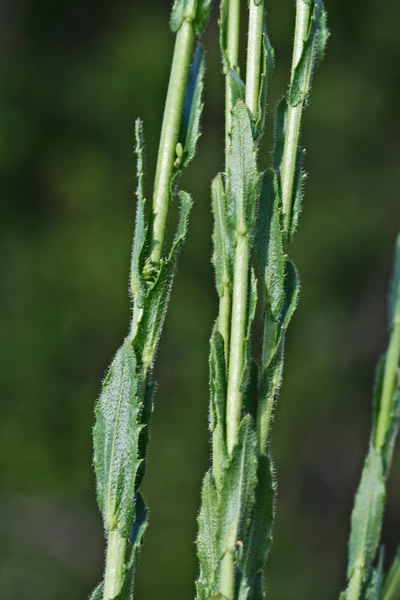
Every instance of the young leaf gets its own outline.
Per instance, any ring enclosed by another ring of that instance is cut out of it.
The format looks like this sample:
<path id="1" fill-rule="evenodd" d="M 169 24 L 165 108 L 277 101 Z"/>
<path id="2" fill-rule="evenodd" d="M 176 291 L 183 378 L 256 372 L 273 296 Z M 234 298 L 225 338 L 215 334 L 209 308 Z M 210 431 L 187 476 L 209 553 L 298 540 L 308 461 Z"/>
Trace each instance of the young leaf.
<path id="1" fill-rule="evenodd" d="M 213 242 L 213 254 L 212 261 L 214 266 L 216 281 L 217 292 L 220 297 L 225 293 L 225 286 L 230 293 L 232 283 L 233 271 L 234 236 L 230 230 L 227 218 L 227 212 L 226 201 L 221 174 L 218 174 L 212 182 L 212 207 L 214 219 Z"/>
<path id="2" fill-rule="evenodd" d="M 141 120 L 137 119 L 135 125 L 135 132 L 136 144 L 135 151 L 137 158 L 137 188 L 136 192 L 137 200 L 136 220 L 131 262 L 131 288 L 133 299 L 137 308 L 142 306 L 142 297 L 145 293 L 146 289 L 146 283 L 143 278 L 142 271 L 144 262 L 143 253 L 147 236 L 147 226 L 145 220 L 144 174 L 144 143 L 143 124 Z"/>
<path id="3" fill-rule="evenodd" d="M 216 441 L 218 445 L 219 455 L 217 456 L 213 455 L 213 459 L 219 461 L 227 459 L 226 438 L 225 407 L 226 405 L 226 372 L 225 357 L 224 340 L 221 334 L 216 330 L 211 338 L 210 343 L 211 348 L 209 365 L 210 373 L 210 391 L 211 395 L 210 406 L 210 423 L 211 431 L 214 432 Z M 216 472 L 222 468 L 222 463 L 214 471 L 214 477 L 216 476 Z M 214 453 L 217 454 L 217 448 L 214 448 Z"/>
<path id="4" fill-rule="evenodd" d="M 201 508 L 198 520 L 198 525 L 197 550 L 200 566 L 200 574 L 197 583 L 197 596 L 198 600 L 207 600 L 215 590 L 219 567 L 219 556 L 216 542 L 218 503 L 218 497 L 210 473 L 206 473 L 203 483 L 201 498 Z"/>
<path id="5" fill-rule="evenodd" d="M 275 115 L 274 141 L 273 158 L 273 168 L 277 175 L 279 183 L 280 185 L 280 175 L 281 171 L 284 147 L 286 126 L 287 111 L 288 107 L 286 98 L 282 98 L 278 103 L 276 108 Z"/>
<path id="6" fill-rule="evenodd" d="M 238 542 L 243 542 L 245 536 L 249 526 L 255 498 L 255 493 L 257 482 L 257 438 L 252 426 L 251 416 L 245 416 L 240 423 L 238 434 L 238 441 L 232 452 L 229 463 L 224 467 L 222 485 L 218 510 L 218 533 L 217 537 L 220 557 L 229 551 L 235 551 Z"/>
<path id="7" fill-rule="evenodd" d="M 289 102 L 293 107 L 297 106 L 305 101 L 309 91 L 312 70 L 314 50 L 317 30 L 316 8 L 314 3 L 311 15 L 310 22 L 308 28 L 308 34 L 306 40 L 304 41 L 303 48 L 300 59 L 295 68 L 294 73 L 289 92 Z M 308 0 L 303 0 L 301 1 L 305 2 Z"/>
<path id="8" fill-rule="evenodd" d="M 384 553 L 382 547 L 381 549 L 377 568 L 372 570 L 366 583 L 361 594 L 360 600 L 380 600 L 383 580 L 383 563 Z"/>
<path id="9" fill-rule="evenodd" d="M 232 205 L 232 222 L 240 231 L 245 227 L 251 239 L 254 229 L 255 214 L 258 192 L 259 175 L 256 164 L 256 150 L 252 133 L 251 116 L 248 109 L 242 100 L 237 100 L 232 112 L 232 126 L 230 152 L 227 158 L 228 174 L 228 186 L 227 193 L 230 205 Z"/>
<path id="10" fill-rule="evenodd" d="M 245 96 L 245 84 L 238 74 L 234 69 L 230 69 L 229 74 L 229 81 L 231 90 L 232 98 L 233 107 L 238 99 L 244 100 Z"/>
<path id="11" fill-rule="evenodd" d="M 96 409 L 96 423 L 94 429 L 94 463 L 97 481 L 98 502 L 103 514 L 107 531 L 116 526 L 122 537 L 129 538 L 134 512 L 133 501 L 136 475 L 141 461 L 138 451 L 138 442 L 141 429 L 140 417 L 142 404 L 137 397 L 138 376 L 136 370 L 137 365 L 135 353 L 129 340 L 125 340 L 114 359 L 104 382 L 103 387 Z"/>
<path id="12" fill-rule="evenodd" d="M 227 74 L 230 68 L 230 66 L 227 51 L 227 32 L 228 20 L 229 0 L 221 0 L 220 7 L 219 25 L 220 39 L 220 45 L 222 57 L 224 73 Z"/>
<path id="13" fill-rule="evenodd" d="M 351 580 L 356 570 L 361 570 L 363 581 L 374 558 L 379 544 L 382 522 L 385 497 L 385 488 L 383 474 L 382 458 L 379 452 L 372 450 L 367 457 L 363 470 L 361 481 L 356 496 L 351 519 L 351 532 L 349 546 L 348 578 Z"/>
<path id="14" fill-rule="evenodd" d="M 202 100 L 204 72 L 204 51 L 202 45 L 198 42 L 195 52 L 189 75 L 184 104 L 179 140 L 183 147 L 184 153 L 182 167 L 186 167 L 194 157 L 198 140 L 200 136 L 200 122 L 203 106 Z"/>
<path id="15" fill-rule="evenodd" d="M 285 270 L 285 300 L 280 319 L 280 341 L 286 331 L 297 305 L 299 290 L 299 286 L 297 272 L 294 264 L 290 261 L 286 261 Z"/>
<path id="16" fill-rule="evenodd" d="M 197 34 L 201 34 L 205 27 L 208 21 L 210 9 L 211 4 L 212 0 L 198 0 L 197 7 L 195 26 Z"/>
<path id="17" fill-rule="evenodd" d="M 104 588 L 104 584 L 102 583 L 100 583 L 95 589 L 90 597 L 90 599 L 88 600 L 103 600 Z"/>
<path id="18" fill-rule="evenodd" d="M 303 162 L 304 150 L 299 146 L 297 151 L 296 166 L 294 182 L 294 190 L 293 195 L 294 197 L 292 209 L 289 237 L 289 241 L 291 241 L 297 228 L 302 206 L 302 200 L 304 183 L 306 178 L 306 174 L 302 167 Z"/>
<path id="19" fill-rule="evenodd" d="M 266 31 L 266 27 L 264 22 L 263 42 L 262 47 L 262 70 L 258 104 L 258 117 L 256 125 L 256 129 L 259 137 L 263 134 L 265 124 L 265 120 L 267 108 L 268 87 L 274 68 L 274 50 L 271 45 Z"/>

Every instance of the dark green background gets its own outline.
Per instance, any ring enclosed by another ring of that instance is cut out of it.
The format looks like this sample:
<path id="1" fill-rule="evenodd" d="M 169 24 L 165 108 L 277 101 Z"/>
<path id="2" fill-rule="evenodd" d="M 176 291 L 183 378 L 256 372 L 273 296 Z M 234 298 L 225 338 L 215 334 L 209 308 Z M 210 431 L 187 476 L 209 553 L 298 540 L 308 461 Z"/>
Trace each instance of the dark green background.
<path id="1" fill-rule="evenodd" d="M 103 373 L 127 329 L 129 318 L 128 275 L 135 206 L 134 189 L 133 125 L 136 115 L 145 119 L 149 172 L 153 170 L 173 43 L 168 27 L 169 1 L 3 0 L 0 6 L 1 35 L 0 164 L 2 188 L 1 282 L 0 533 L 0 595 L 3 600 L 67 600 L 85 598 L 101 576 L 104 548 L 101 520 L 95 502 L 91 444 L 93 409 Z M 301 300 L 288 335 L 285 372 L 273 434 L 273 450 L 279 486 L 275 541 L 266 572 L 270 600 L 336 598 L 344 582 L 349 514 L 368 440 L 374 364 L 386 345 L 386 300 L 393 244 L 400 224 L 398 190 L 400 158 L 399 4 L 393 0 L 327 0 L 331 37 L 326 59 L 315 77 L 310 106 L 305 115 L 303 136 L 309 177 L 301 223 L 292 252 L 302 280 Z M 193 597 L 193 583 L 197 571 L 194 542 L 201 480 L 209 461 L 207 422 L 208 387 L 207 380 L 208 340 L 217 307 L 211 266 L 209 181 L 222 168 L 223 88 L 214 8 L 204 41 L 208 51 L 203 132 L 197 157 L 181 183 L 195 198 L 188 239 L 182 254 L 155 373 L 158 385 L 145 495 L 152 515 L 137 574 L 137 599 L 186 600 Z M 270 38 L 276 50 L 277 62 L 271 93 L 272 106 L 287 87 L 294 12 L 292 0 L 268 0 Z M 400 453 L 396 453 L 383 535 L 390 557 L 400 539 Z M 263 167 L 268 164 L 271 137 L 269 133 L 262 156 Z"/>

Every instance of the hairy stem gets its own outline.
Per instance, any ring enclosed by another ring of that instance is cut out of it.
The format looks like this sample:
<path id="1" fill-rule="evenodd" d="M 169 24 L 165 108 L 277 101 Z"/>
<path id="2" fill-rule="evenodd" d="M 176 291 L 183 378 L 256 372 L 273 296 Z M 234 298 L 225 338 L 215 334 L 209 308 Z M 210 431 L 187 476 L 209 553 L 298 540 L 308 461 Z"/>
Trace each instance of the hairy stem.
<path id="1" fill-rule="evenodd" d="M 180 29 L 177 33 L 162 126 L 154 185 L 152 213 L 152 226 L 150 263 L 157 268 L 162 255 L 171 192 L 170 188 L 171 180 L 174 170 L 174 163 L 176 156 L 176 151 L 189 72 L 194 40 L 194 15 L 188 15 L 184 20 Z"/>
<path id="2" fill-rule="evenodd" d="M 295 106 L 288 104 L 287 120 L 282 163 L 281 178 L 282 206 L 284 221 L 284 228 L 287 234 L 289 231 L 291 218 L 293 193 L 296 164 L 297 152 L 300 130 L 301 118 L 304 102 L 304 100 Z M 296 16 L 295 33 L 292 62 L 291 75 L 291 86 L 293 81 L 295 70 L 301 56 L 308 29 L 310 18 L 311 4 L 303 0 L 296 0 Z"/>
<path id="3" fill-rule="evenodd" d="M 109 532 L 108 538 L 106 564 L 105 570 L 104 587 L 103 600 L 111 600 L 115 598 L 120 591 L 124 575 L 124 570 L 127 545 L 127 540 L 121 536 L 117 529 L 115 529 Z"/>
<path id="4" fill-rule="evenodd" d="M 263 35 L 264 3 L 262 0 L 258 6 L 254 2 L 254 0 L 250 0 L 249 15 L 248 39 L 246 72 L 246 90 L 245 101 L 255 120 L 258 115 L 259 91 L 260 87 L 261 67 L 262 33 Z"/>

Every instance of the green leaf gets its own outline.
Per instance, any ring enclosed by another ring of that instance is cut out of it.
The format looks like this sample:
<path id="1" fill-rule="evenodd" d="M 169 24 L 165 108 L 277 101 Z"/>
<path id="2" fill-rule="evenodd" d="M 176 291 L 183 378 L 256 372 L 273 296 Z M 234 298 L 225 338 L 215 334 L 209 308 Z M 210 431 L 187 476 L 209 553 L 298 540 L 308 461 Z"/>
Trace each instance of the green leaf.
<path id="1" fill-rule="evenodd" d="M 98 502 L 103 515 L 107 531 L 117 526 L 122 537 L 126 538 L 130 535 L 134 511 L 133 502 L 136 476 L 141 461 L 138 451 L 138 442 L 141 429 L 140 417 L 142 404 L 137 398 L 138 376 L 136 370 L 136 357 L 130 341 L 126 340 L 115 356 L 105 379 L 100 397 L 96 407 L 96 422 L 93 435 L 94 441 L 94 463 L 97 481 Z"/>
<path id="2" fill-rule="evenodd" d="M 226 395 L 226 372 L 225 357 L 224 340 L 221 334 L 216 330 L 212 336 L 210 342 L 211 347 L 209 364 L 210 374 L 210 390 L 211 394 L 210 407 L 210 423 L 211 431 L 217 431 L 219 444 L 219 448 L 223 456 L 227 457 L 226 440 L 226 428 L 225 417 Z"/>
<path id="3" fill-rule="evenodd" d="M 197 552 L 200 565 L 200 574 L 197 583 L 197 597 L 201 600 L 207 600 L 212 594 L 215 589 L 219 568 L 219 560 L 218 549 L 216 544 L 217 528 L 218 500 L 217 492 L 211 478 L 210 473 L 207 473 L 203 481 L 201 500 L 201 507 L 198 519 L 198 523 Z"/>
<path id="4" fill-rule="evenodd" d="M 390 292 L 389 299 L 389 330 L 391 330 L 394 324 L 396 318 L 400 321 L 400 235 L 398 235 L 396 242 L 393 275 Z"/>
<path id="5" fill-rule="evenodd" d="M 209 17 L 210 8 L 212 0 L 198 0 L 197 10 L 196 17 L 195 26 L 197 34 L 201 34 L 207 24 Z"/>
<path id="6" fill-rule="evenodd" d="M 264 29 L 262 41 L 262 70 L 259 95 L 258 104 L 258 114 L 259 116 L 257 120 L 256 127 L 259 137 L 263 134 L 267 109 L 268 91 L 268 87 L 274 68 L 274 50 L 271 45 L 267 34 L 265 22 L 264 23 Z"/>
<path id="7" fill-rule="evenodd" d="M 299 60 L 295 68 L 292 81 L 290 86 L 289 97 L 289 103 L 294 107 L 302 103 L 306 100 L 310 86 L 315 44 L 317 32 L 317 27 L 316 8 L 314 3 L 311 14 L 307 37 L 303 44 L 302 52 Z"/>
<path id="8" fill-rule="evenodd" d="M 225 76 L 229 72 L 230 67 L 227 50 L 227 40 L 228 18 L 229 4 L 229 0 L 221 0 L 220 7 L 219 23 L 220 41 L 220 45 L 223 63 L 223 68 Z"/>
<path id="9" fill-rule="evenodd" d="M 137 188 L 136 192 L 137 200 L 136 220 L 131 262 L 131 289 L 134 302 L 137 308 L 142 308 L 142 298 L 146 291 L 146 283 L 142 275 L 144 260 L 143 254 L 147 236 L 147 226 L 145 220 L 144 174 L 144 145 L 143 122 L 137 118 L 135 125 L 135 132 L 136 144 L 135 151 L 137 158 Z"/>
<path id="10" fill-rule="evenodd" d="M 322 0 L 316 0 L 318 12 L 318 25 L 316 45 L 316 57 L 319 62 L 323 58 L 325 51 L 327 42 L 330 36 L 327 24 L 327 14 L 324 8 Z"/>
<path id="11" fill-rule="evenodd" d="M 394 396 L 391 405 L 391 410 L 388 421 L 388 424 L 382 449 L 382 454 L 384 477 L 386 478 L 389 471 L 395 443 L 398 433 L 400 425 L 400 392 L 399 383 L 398 381 L 394 391 Z M 371 445 L 373 445 L 376 434 L 381 406 L 381 400 L 383 388 L 383 382 L 385 367 L 385 362 L 386 356 L 384 355 L 379 362 L 376 371 L 373 396 L 373 424 L 371 434 Z"/>
<path id="12" fill-rule="evenodd" d="M 233 450 L 229 461 L 224 467 L 223 472 L 222 487 L 220 493 L 220 501 L 218 509 L 218 532 L 217 536 L 220 558 L 227 552 L 237 550 L 237 542 L 243 542 L 250 523 L 255 497 L 255 493 L 257 482 L 257 438 L 252 426 L 251 416 L 245 416 L 241 421 L 238 432 L 238 441 Z"/>
<path id="13" fill-rule="evenodd" d="M 258 406 L 259 386 L 259 375 L 257 362 L 252 358 L 249 363 L 248 374 L 246 385 L 244 391 L 244 397 L 243 402 L 244 408 L 244 412 L 251 415 L 255 421 Z"/>
<path id="14" fill-rule="evenodd" d="M 224 192 L 222 177 L 219 173 L 212 182 L 212 207 L 214 219 L 213 240 L 213 254 L 212 261 L 214 266 L 217 291 L 220 298 L 227 290 L 230 294 L 232 285 L 233 271 L 234 245 L 234 237 L 230 231 L 227 216 L 226 198 Z"/>
<path id="15" fill-rule="evenodd" d="M 146 455 L 149 438 L 150 422 L 153 409 L 153 397 L 155 385 L 146 374 L 145 381 L 140 384 L 144 386 L 143 403 L 141 417 L 141 421 L 143 426 L 140 432 L 138 445 L 139 455 L 142 460 L 137 473 L 135 488 L 139 489 L 140 486 L 146 471 Z M 139 394 L 141 398 L 143 394 Z"/>
<path id="16" fill-rule="evenodd" d="M 258 194 L 259 175 L 256 164 L 257 155 L 252 133 L 251 116 L 248 109 L 242 100 L 237 100 L 232 112 L 232 125 L 230 151 L 227 158 L 228 178 L 228 187 L 227 192 L 228 204 L 232 209 L 231 222 L 237 231 L 247 229 L 251 240 L 254 231 L 255 219 L 255 212 Z"/>
<path id="17" fill-rule="evenodd" d="M 186 234 L 189 213 L 192 203 L 190 196 L 185 192 L 180 192 L 180 215 L 175 238 L 168 256 L 160 261 L 160 266 L 155 280 L 148 290 L 146 298 L 146 310 L 143 311 L 143 315 L 140 322 L 137 334 L 133 340 L 134 345 L 144 365 L 148 367 L 152 364 L 156 352 L 167 307 L 174 275 L 176 270 L 176 263 L 180 248 Z"/>
<path id="18" fill-rule="evenodd" d="M 258 242 L 260 245 L 260 254 L 264 245 L 266 259 L 262 260 L 265 267 L 265 303 L 270 306 L 273 317 L 277 322 L 281 315 L 285 300 L 285 256 L 283 248 L 283 234 L 281 226 L 281 205 L 279 196 L 278 183 L 276 175 L 271 169 L 264 173 L 260 202 L 260 206 L 264 205 L 265 209 L 260 212 L 260 216 L 264 218 L 262 223 L 259 216 L 258 225 Z M 264 235 L 266 239 L 259 239 Z"/>
<path id="19" fill-rule="evenodd" d="M 362 591 L 360 600 L 380 600 L 383 580 L 383 563 L 384 553 L 382 547 L 381 549 L 377 568 L 372 570 L 366 583 Z"/>
<path id="20" fill-rule="evenodd" d="M 297 150 L 296 165 L 293 196 L 294 196 L 291 218 L 289 237 L 289 241 L 291 241 L 297 228 L 302 206 L 302 202 L 304 183 L 306 178 L 306 174 L 302 168 L 304 152 L 304 150 L 299 146 Z"/>
<path id="21" fill-rule="evenodd" d="M 253 509 L 251 518 L 251 522 L 244 541 L 239 553 L 238 566 L 249 587 L 251 587 L 251 580 L 264 566 L 272 541 L 272 528 L 274 516 L 274 506 L 275 490 L 273 474 L 273 467 L 268 455 L 261 455 L 259 461 L 257 475 L 257 484 Z"/>
<path id="22" fill-rule="evenodd" d="M 171 12 L 170 21 L 170 25 L 171 29 L 174 33 L 179 30 L 183 22 L 184 17 L 186 0 L 175 0 Z"/>
<path id="23" fill-rule="evenodd" d="M 297 305 L 299 290 L 298 278 L 296 269 L 294 265 L 291 261 L 286 261 L 285 272 L 285 300 L 280 319 L 280 341 L 286 331 Z"/>
<path id="24" fill-rule="evenodd" d="M 201 134 L 200 129 L 200 120 L 203 108 L 202 97 L 203 91 L 204 69 L 204 53 L 202 45 L 198 42 L 191 67 L 185 96 L 179 140 L 183 147 L 184 153 L 182 167 L 186 167 L 194 157 L 198 140 Z"/>
<path id="25" fill-rule="evenodd" d="M 245 84 L 242 80 L 239 75 L 232 67 L 229 71 L 229 82 L 231 90 L 232 98 L 233 107 L 238 99 L 244 100 L 245 96 Z"/>
<path id="26" fill-rule="evenodd" d="M 372 450 L 367 457 L 363 470 L 361 481 L 356 496 L 351 519 L 351 532 L 349 546 L 349 559 L 347 575 L 350 581 L 357 569 L 362 572 L 362 580 L 365 581 L 366 575 L 371 564 L 375 557 L 379 543 L 382 524 L 385 496 L 385 489 L 383 472 L 382 457 L 378 451 Z"/>
<path id="27" fill-rule="evenodd" d="M 396 555 L 388 573 L 385 578 L 381 600 L 398 600 L 400 597 L 400 547 L 399 545 Z"/>
<path id="28" fill-rule="evenodd" d="M 99 584 L 93 592 L 90 597 L 90 600 L 103 600 L 104 585 L 103 582 Z"/>

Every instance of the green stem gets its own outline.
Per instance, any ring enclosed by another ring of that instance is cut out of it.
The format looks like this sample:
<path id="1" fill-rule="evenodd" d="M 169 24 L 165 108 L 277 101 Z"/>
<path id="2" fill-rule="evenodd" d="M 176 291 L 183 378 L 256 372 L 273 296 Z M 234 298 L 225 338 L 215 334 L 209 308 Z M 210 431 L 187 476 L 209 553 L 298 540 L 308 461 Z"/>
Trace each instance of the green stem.
<path id="1" fill-rule="evenodd" d="M 230 320 L 231 300 L 230 293 L 229 284 L 223 285 L 223 293 L 219 301 L 218 329 L 224 339 L 225 351 L 225 361 L 226 369 L 228 369 L 229 363 L 229 344 Z"/>
<path id="2" fill-rule="evenodd" d="M 104 585 L 103 600 L 113 600 L 120 593 L 123 582 L 127 544 L 127 540 L 121 536 L 117 529 L 110 531 L 108 537 L 107 552 Z"/>
<path id="3" fill-rule="evenodd" d="M 245 101 L 255 120 L 258 117 L 260 81 L 261 75 L 261 59 L 262 41 L 264 14 L 264 2 L 261 0 L 259 5 L 254 4 L 254 0 L 250 0 L 249 15 L 248 39 L 246 72 L 246 90 Z"/>
<path id="4" fill-rule="evenodd" d="M 390 421 L 398 368 L 400 357 L 400 298 L 397 302 L 396 310 L 391 329 L 389 345 L 385 361 L 380 407 L 374 445 L 376 449 L 381 449 L 384 444 Z"/>
<path id="5" fill-rule="evenodd" d="M 240 11 L 240 0 L 229 0 L 228 13 L 227 38 L 227 55 L 229 67 L 231 69 L 237 69 L 239 54 Z M 230 142 L 229 139 L 232 123 L 232 117 L 231 113 L 233 108 L 232 96 L 229 72 L 227 72 L 225 80 L 226 106 L 225 109 L 225 154 L 228 155 Z"/>
<path id="6" fill-rule="evenodd" d="M 349 583 L 347 590 L 346 600 L 359 600 L 361 592 L 362 584 L 362 580 L 364 569 L 360 567 L 356 567 L 353 573 L 353 575 Z"/>
<path id="7" fill-rule="evenodd" d="M 235 595 L 235 574 L 234 553 L 231 551 L 227 551 L 223 557 L 221 563 L 220 588 L 221 593 L 225 600 L 233 600 Z"/>
<path id="8" fill-rule="evenodd" d="M 227 420 L 227 441 L 228 451 L 231 452 L 236 442 L 242 406 L 242 379 L 244 367 L 245 355 L 244 356 L 247 303 L 249 256 L 249 240 L 247 231 L 244 226 L 237 233 L 237 243 L 235 253 L 232 304 L 231 328 L 229 362 L 226 416 Z"/>
<path id="9" fill-rule="evenodd" d="M 299 139 L 301 118 L 304 102 L 303 100 L 296 106 L 292 106 L 289 101 L 288 107 L 285 132 L 285 137 L 283 154 L 281 176 L 282 205 L 284 220 L 284 228 L 287 236 L 289 232 L 291 217 L 295 173 L 296 167 L 297 151 Z M 295 70 L 301 56 L 308 29 L 310 18 L 311 4 L 303 0 L 296 0 L 296 19 L 291 74 L 291 86 L 293 81 Z"/>
<path id="10" fill-rule="evenodd" d="M 152 229 L 150 259 L 152 265 L 158 267 L 162 254 L 171 192 L 170 187 L 173 172 L 184 101 L 189 73 L 194 40 L 194 14 L 186 16 L 177 34 L 163 119 L 155 177 L 151 223 Z"/>

